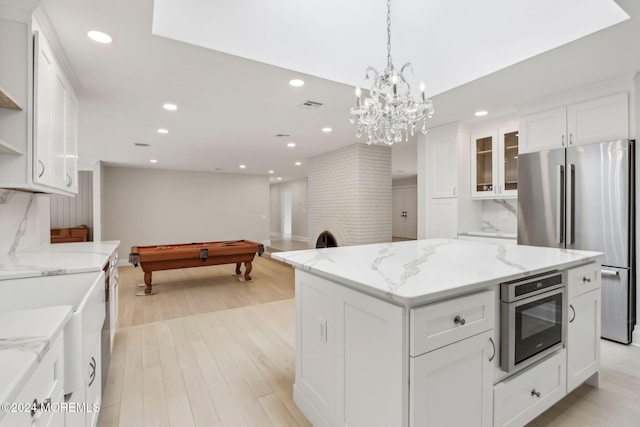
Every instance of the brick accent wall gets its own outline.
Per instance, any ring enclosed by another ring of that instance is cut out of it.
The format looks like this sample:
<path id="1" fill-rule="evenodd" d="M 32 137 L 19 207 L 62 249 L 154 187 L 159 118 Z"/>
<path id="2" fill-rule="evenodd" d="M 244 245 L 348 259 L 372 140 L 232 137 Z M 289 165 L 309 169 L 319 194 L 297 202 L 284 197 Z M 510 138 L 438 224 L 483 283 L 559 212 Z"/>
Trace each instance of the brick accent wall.
<path id="1" fill-rule="evenodd" d="M 336 239 L 338 246 L 343 246 L 387 242 L 391 242 L 392 228 L 392 188 L 391 165 L 391 148 L 386 146 L 355 144 L 344 148 L 310 158 L 308 173 L 308 225 L 309 247 L 315 247 L 316 241 L 321 232 L 330 231 Z"/>

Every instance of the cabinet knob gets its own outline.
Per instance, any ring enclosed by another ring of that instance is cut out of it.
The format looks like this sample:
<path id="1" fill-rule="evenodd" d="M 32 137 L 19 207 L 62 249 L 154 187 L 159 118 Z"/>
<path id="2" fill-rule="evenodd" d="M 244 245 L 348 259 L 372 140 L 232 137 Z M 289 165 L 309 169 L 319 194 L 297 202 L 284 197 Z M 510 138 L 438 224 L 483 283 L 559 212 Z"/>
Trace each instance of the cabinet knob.
<path id="1" fill-rule="evenodd" d="M 591 278 L 587 277 L 583 277 L 583 282 L 591 282 Z"/>
<path id="2" fill-rule="evenodd" d="M 534 389 L 531 392 L 531 396 L 536 396 L 534 397 L 540 398 L 541 395 L 540 392 L 539 392 Z"/>
<path id="3" fill-rule="evenodd" d="M 454 318 L 454 323 L 457 325 L 464 325 L 466 322 L 466 320 L 460 316 L 458 315 L 457 314 Z"/>

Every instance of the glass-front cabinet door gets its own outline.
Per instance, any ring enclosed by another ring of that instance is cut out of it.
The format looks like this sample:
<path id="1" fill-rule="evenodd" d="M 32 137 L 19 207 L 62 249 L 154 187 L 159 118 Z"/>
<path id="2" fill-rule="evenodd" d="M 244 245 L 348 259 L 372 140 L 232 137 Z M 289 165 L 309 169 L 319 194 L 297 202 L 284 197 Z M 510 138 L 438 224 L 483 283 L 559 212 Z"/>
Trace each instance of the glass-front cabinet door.
<path id="1" fill-rule="evenodd" d="M 500 199 L 517 197 L 517 184 L 518 172 L 517 168 L 518 146 L 518 129 L 505 128 L 498 130 L 474 134 L 471 138 L 471 197 L 483 199 Z"/>
<path id="2" fill-rule="evenodd" d="M 498 162 L 500 169 L 499 174 L 498 195 L 501 197 L 517 197 L 518 161 L 519 133 L 517 129 L 511 129 L 509 130 L 501 130 L 499 134 L 499 157 Z"/>
<path id="3" fill-rule="evenodd" d="M 472 183 L 471 194 L 472 198 L 493 198 L 497 196 L 497 170 L 496 166 L 497 162 L 497 133 L 484 133 L 472 135 L 471 140 L 471 173 Z"/>

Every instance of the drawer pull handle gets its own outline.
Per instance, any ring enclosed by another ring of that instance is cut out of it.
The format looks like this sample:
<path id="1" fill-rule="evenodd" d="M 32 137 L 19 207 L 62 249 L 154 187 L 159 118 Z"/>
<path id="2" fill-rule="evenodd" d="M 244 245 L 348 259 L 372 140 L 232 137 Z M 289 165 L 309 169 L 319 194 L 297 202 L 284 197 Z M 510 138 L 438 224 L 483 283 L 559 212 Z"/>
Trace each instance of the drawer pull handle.
<path id="1" fill-rule="evenodd" d="M 534 397 L 540 398 L 541 394 L 534 389 L 531 392 L 531 396 L 536 396 Z"/>
<path id="2" fill-rule="evenodd" d="M 493 361 L 496 355 L 496 349 L 495 344 L 491 336 L 489 339 L 492 345 L 493 349 L 493 353 L 491 357 L 489 359 L 490 362 Z"/>
<path id="3" fill-rule="evenodd" d="M 576 314 L 574 307 L 570 304 L 570 307 L 573 313 L 573 317 L 568 321 L 571 323 L 575 320 Z"/>
<path id="4" fill-rule="evenodd" d="M 583 277 L 583 282 L 591 282 L 591 278 L 587 277 Z"/>
<path id="5" fill-rule="evenodd" d="M 467 322 L 466 321 L 464 318 L 460 318 L 462 317 L 458 315 L 454 317 L 454 323 L 457 325 L 463 325 Z"/>

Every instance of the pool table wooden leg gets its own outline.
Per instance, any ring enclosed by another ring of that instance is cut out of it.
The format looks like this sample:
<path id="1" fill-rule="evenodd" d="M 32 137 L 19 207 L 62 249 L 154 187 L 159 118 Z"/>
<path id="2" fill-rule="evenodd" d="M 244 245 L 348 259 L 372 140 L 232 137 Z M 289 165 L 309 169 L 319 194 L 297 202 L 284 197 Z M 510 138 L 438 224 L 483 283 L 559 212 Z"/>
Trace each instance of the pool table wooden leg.
<path id="1" fill-rule="evenodd" d="M 236 263 L 236 267 L 235 274 L 237 275 L 241 275 L 241 263 Z"/>
<path id="2" fill-rule="evenodd" d="M 244 263 L 245 265 L 245 281 L 249 281 L 252 280 L 250 274 L 250 273 L 252 269 L 252 264 L 250 261 Z"/>
<path id="3" fill-rule="evenodd" d="M 146 286 L 144 291 L 146 295 L 147 294 L 151 294 L 152 292 L 152 273 L 150 272 L 145 272 L 144 275 L 144 281 Z"/>

